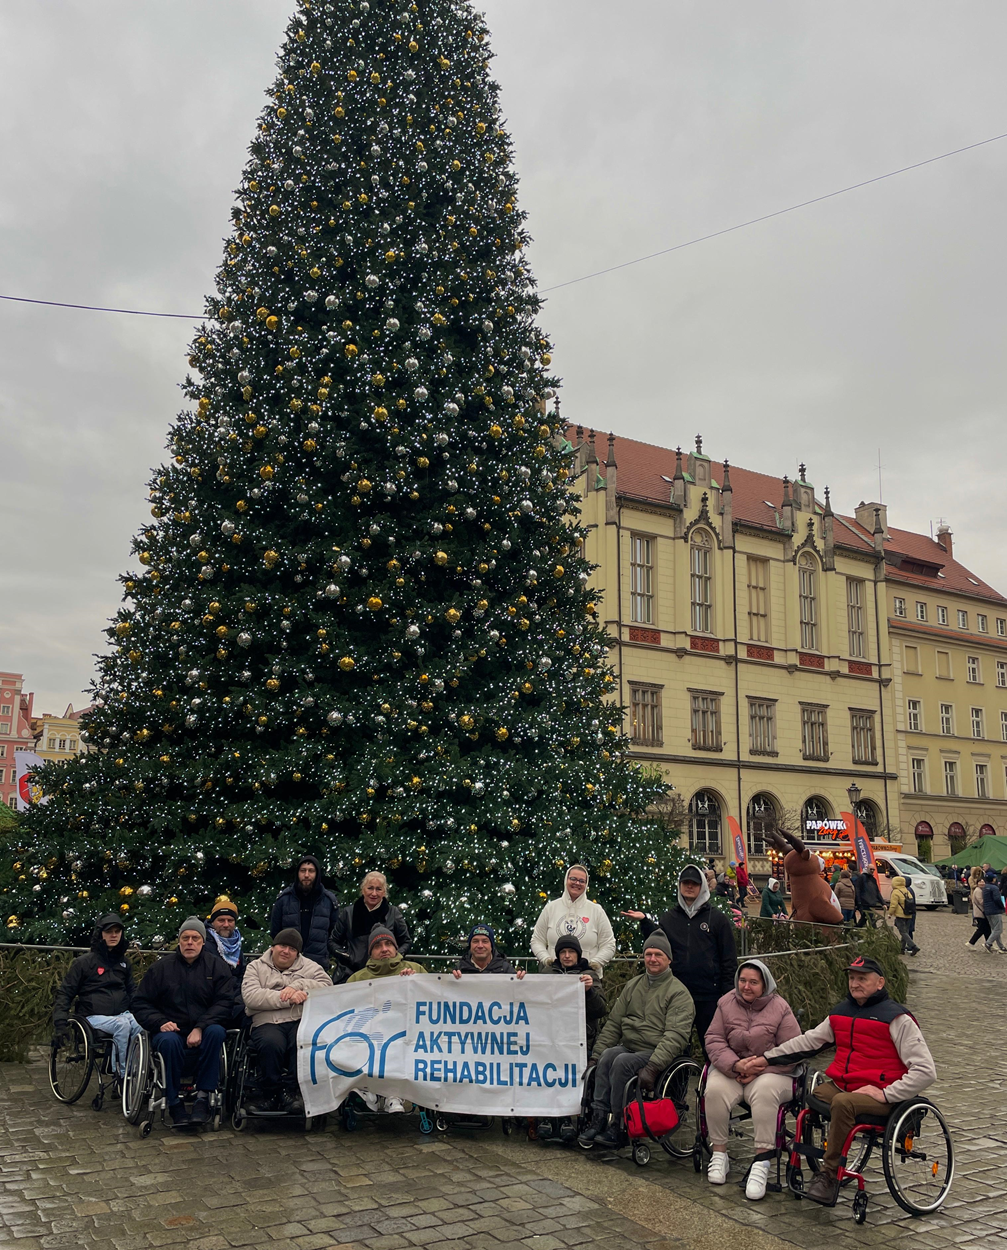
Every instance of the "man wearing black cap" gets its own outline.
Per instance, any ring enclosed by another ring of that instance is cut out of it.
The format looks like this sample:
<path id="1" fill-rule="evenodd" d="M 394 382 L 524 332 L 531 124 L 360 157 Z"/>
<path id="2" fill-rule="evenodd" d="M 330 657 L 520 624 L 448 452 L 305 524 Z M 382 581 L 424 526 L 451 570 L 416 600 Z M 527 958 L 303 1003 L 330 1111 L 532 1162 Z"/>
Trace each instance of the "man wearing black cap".
<path id="1" fill-rule="evenodd" d="M 295 1114 L 303 1112 L 303 1103 L 299 1098 L 296 1068 L 296 1035 L 304 1004 L 311 990 L 331 986 L 331 979 L 322 967 L 302 954 L 302 938 L 298 929 L 286 928 L 277 933 L 269 950 L 248 965 L 241 987 L 245 1010 L 252 1019 L 251 1041 L 255 1049 L 261 1081 L 261 1099 L 247 1108 L 252 1115 L 276 1113 Z"/>
<path id="2" fill-rule="evenodd" d="M 816 1086 L 813 1097 L 830 1104 L 831 1118 L 822 1170 L 814 1176 L 805 1196 L 828 1207 L 835 1205 L 839 1190 L 838 1169 L 847 1136 L 861 1115 L 886 1117 L 894 1105 L 920 1094 L 937 1079 L 934 1061 L 913 1014 L 888 996 L 882 966 L 870 957 L 856 957 L 848 967 L 849 994 L 820 1025 L 767 1051 L 765 1056 L 744 1059 L 736 1066 L 741 1075 L 755 1076 L 774 1065 L 806 1059 L 833 1045 L 837 1054 L 825 1072 L 829 1080 Z"/>
<path id="3" fill-rule="evenodd" d="M 312 855 L 304 855 L 297 861 L 293 883 L 282 890 L 274 903 L 270 924 L 270 932 L 274 937 L 281 929 L 291 927 L 298 929 L 302 937 L 304 955 L 327 970 L 330 965 L 329 941 L 338 913 L 338 902 L 335 894 L 323 886 L 323 876 L 318 859 Z"/>
<path id="4" fill-rule="evenodd" d="M 659 928 L 666 934 L 671 948 L 675 976 L 690 992 L 696 1007 L 695 1026 L 702 1045 L 721 996 L 733 990 L 737 966 L 737 954 L 732 922 L 728 916 L 710 905 L 710 887 L 704 873 L 694 865 L 688 865 L 679 873 L 678 898 L 675 906 L 664 913 L 658 923 L 640 911 L 623 911 L 623 915 L 639 920 L 645 938 Z"/>

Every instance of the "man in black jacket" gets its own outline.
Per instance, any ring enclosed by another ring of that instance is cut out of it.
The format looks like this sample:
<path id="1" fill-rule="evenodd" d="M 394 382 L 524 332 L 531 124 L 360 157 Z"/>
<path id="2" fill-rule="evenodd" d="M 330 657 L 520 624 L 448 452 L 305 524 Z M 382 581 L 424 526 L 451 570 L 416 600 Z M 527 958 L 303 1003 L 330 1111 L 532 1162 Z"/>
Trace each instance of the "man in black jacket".
<path id="1" fill-rule="evenodd" d="M 338 984 L 365 966 L 369 958 L 370 934 L 375 925 L 382 925 L 392 931 L 400 954 L 407 954 L 411 945 L 410 933 L 400 910 L 387 900 L 387 880 L 383 872 L 373 871 L 366 874 L 361 883 L 361 898 L 339 910 L 329 941 L 329 949 L 336 961 L 336 970 L 333 974 L 333 981 Z"/>
<path id="2" fill-rule="evenodd" d="M 123 925 L 119 917 L 109 913 L 98 921 L 92 934 L 90 951 L 74 960 L 56 993 L 53 1016 L 54 1044 L 63 1039 L 66 1034 L 70 1009 L 76 999 L 76 1014 L 87 1019 L 92 1028 L 113 1037 L 113 1071 L 119 1078 L 123 1075 L 129 1040 L 142 1029 L 129 1010 L 134 993 L 132 965 L 126 956 Z"/>
<path id="3" fill-rule="evenodd" d="M 236 1014 L 235 982 L 229 965 L 205 948 L 206 930 L 201 920 L 191 916 L 179 927 L 179 949 L 156 962 L 144 976 L 134 998 L 133 1009 L 138 1022 L 152 1034 L 152 1045 L 164 1059 L 167 1105 L 174 1125 L 205 1124 L 209 1118 L 209 1096 L 219 1085 L 219 1059 L 227 1022 Z M 190 1117 L 178 1093 L 185 1068 L 196 1069 L 196 1100 Z"/>
<path id="4" fill-rule="evenodd" d="M 518 979 L 523 979 L 527 971 L 523 968 L 516 971 L 513 965 L 497 950 L 494 931 L 489 925 L 477 924 L 471 929 L 466 952 L 452 971 L 452 975 L 457 979 L 463 975 L 477 973 L 514 975 Z"/>
<path id="5" fill-rule="evenodd" d="M 329 941 L 338 913 L 338 902 L 335 894 L 323 887 L 321 867 L 316 857 L 307 854 L 298 860 L 293 883 L 280 892 L 273 907 L 270 924 L 271 937 L 275 937 L 282 929 L 293 927 L 301 932 L 303 944 L 303 955 L 327 969 L 330 965 Z"/>
<path id="6" fill-rule="evenodd" d="M 854 879 L 856 901 L 860 916 L 857 927 L 876 926 L 878 911 L 884 908 L 884 903 L 876 877 L 874 865 L 869 863 L 862 873 Z"/>
<path id="7" fill-rule="evenodd" d="M 727 915 L 711 906 L 709 883 L 699 868 L 688 864 L 679 875 L 678 900 L 675 906 L 664 913 L 657 922 L 640 911 L 625 911 L 621 914 L 639 920 L 644 940 L 658 927 L 664 931 L 672 950 L 672 966 L 675 976 L 689 991 L 696 1007 L 695 1025 L 701 1044 L 705 1046 L 705 1035 L 716 1011 L 718 999 L 733 988 L 737 965 L 737 954 L 733 926 Z"/>

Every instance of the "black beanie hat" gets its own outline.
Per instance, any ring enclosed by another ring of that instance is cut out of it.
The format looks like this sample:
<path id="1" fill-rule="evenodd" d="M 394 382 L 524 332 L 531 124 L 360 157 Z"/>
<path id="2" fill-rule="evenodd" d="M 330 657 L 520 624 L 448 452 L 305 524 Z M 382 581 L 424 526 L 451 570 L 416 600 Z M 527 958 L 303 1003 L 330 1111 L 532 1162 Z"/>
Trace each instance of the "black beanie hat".
<path id="1" fill-rule="evenodd" d="M 567 949 L 574 950 L 579 958 L 583 956 L 582 947 L 577 937 L 573 935 L 563 935 L 556 940 L 555 947 L 555 951 L 557 958 L 562 950 Z"/>
<path id="2" fill-rule="evenodd" d="M 279 931 L 272 939 L 271 945 L 282 945 L 293 948 L 300 954 L 303 950 L 303 939 L 299 930 L 293 927 L 287 927 Z"/>

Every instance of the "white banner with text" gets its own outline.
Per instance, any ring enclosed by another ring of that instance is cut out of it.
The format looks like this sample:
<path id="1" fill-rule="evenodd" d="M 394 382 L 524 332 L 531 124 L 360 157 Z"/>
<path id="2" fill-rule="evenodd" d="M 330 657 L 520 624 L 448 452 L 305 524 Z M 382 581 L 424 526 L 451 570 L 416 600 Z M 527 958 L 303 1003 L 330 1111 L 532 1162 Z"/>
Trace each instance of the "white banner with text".
<path id="1" fill-rule="evenodd" d="M 298 1079 L 308 1115 L 320 1115 L 337 1108 L 352 1090 L 405 1099 L 430 1110 L 479 1115 L 564 1116 L 578 1113 L 587 1058 L 583 986 L 577 978 L 541 973 L 520 979 L 506 975 L 418 974 L 369 980 L 311 992 L 306 1002 L 298 1031 Z"/>

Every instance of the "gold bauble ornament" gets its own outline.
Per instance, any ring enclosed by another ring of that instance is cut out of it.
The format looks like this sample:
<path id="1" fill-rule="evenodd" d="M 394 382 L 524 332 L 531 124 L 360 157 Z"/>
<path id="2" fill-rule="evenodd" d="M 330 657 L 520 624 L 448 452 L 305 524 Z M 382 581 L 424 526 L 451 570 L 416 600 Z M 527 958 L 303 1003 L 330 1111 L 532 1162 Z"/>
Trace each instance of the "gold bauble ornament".
<path id="1" fill-rule="evenodd" d="M 352 657 L 345 656 L 339 659 L 339 666 L 342 671 L 349 672 L 355 667 L 355 662 Z"/>
<path id="2" fill-rule="evenodd" d="M 367 601 L 367 606 L 370 611 L 379 611 L 383 606 L 383 602 L 379 596 L 370 596 Z"/>
<path id="3" fill-rule="evenodd" d="M 461 613 L 456 610 L 458 609 L 451 608 L 445 612 L 445 619 L 452 624 L 456 624 L 461 618 Z"/>

